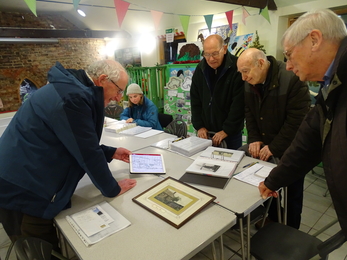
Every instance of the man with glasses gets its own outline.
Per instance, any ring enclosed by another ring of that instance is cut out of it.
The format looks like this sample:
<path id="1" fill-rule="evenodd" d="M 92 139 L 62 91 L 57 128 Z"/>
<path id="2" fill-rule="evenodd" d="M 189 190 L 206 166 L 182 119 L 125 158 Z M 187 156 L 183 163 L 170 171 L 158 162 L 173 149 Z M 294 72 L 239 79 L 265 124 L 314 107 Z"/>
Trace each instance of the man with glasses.
<path id="1" fill-rule="evenodd" d="M 203 47 L 203 54 L 204 58 L 197 66 L 192 79 L 192 83 L 190 92 L 191 96 L 192 122 L 198 137 L 207 139 L 209 131 L 215 133 L 212 138 L 213 146 L 219 146 L 224 139 L 229 149 L 238 149 L 242 144 L 242 130 L 244 126 L 244 96 L 243 83 L 240 72 L 238 73 L 236 65 L 237 58 L 229 52 L 221 36 L 217 35 L 211 35 L 204 40 Z"/>
<path id="2" fill-rule="evenodd" d="M 345 22 L 331 11 L 325 9 L 305 13 L 286 31 L 282 38 L 282 42 L 287 60 L 286 70 L 291 70 L 303 81 L 318 81 L 321 85 L 315 106 L 307 115 L 299 128 L 296 136 L 291 145 L 284 154 L 278 166 L 272 170 L 266 181 L 259 184 L 259 190 L 264 199 L 269 196 L 277 197 L 276 189 L 286 186 L 301 178 L 322 161 L 325 175 L 332 200 L 340 225 L 345 236 L 347 236 L 347 153 L 346 149 L 347 145 L 347 72 L 347 32 Z"/>
<path id="3" fill-rule="evenodd" d="M 245 82 L 245 110 L 246 124 L 248 136 L 248 144 L 239 149 L 244 150 L 248 156 L 273 163 L 277 163 L 293 140 L 298 129 L 302 121 L 309 110 L 311 101 L 307 85 L 303 82 L 291 71 L 286 71 L 286 65 L 283 61 L 278 61 L 272 56 L 267 56 L 260 50 L 253 48 L 249 48 L 242 53 L 239 57 L 237 63 L 238 70 L 242 74 L 242 78 Z M 303 191 L 304 177 L 294 183 L 288 186 L 288 209 L 287 224 L 295 228 L 299 229 L 300 225 L 303 199 Z M 269 219 L 273 221 L 277 221 L 277 210 L 276 203 L 274 200 L 269 211 Z"/>
<path id="4" fill-rule="evenodd" d="M 18 110 L 0 139 L 0 221 L 12 241 L 23 235 L 41 238 L 52 244 L 55 250 L 59 250 L 56 232 L 53 222 L 54 217 L 61 211 L 71 206 L 70 200 L 80 179 L 87 173 L 94 185 L 99 189 L 103 196 L 112 197 L 122 194 L 136 185 L 136 180 L 124 179 L 117 182 L 112 175 L 107 164 L 113 159 L 129 162 L 130 151 L 124 148 L 117 148 L 99 145 L 103 127 L 104 117 L 104 107 L 112 100 L 119 101 L 128 82 L 128 76 L 125 70 L 118 62 L 110 60 L 103 60 L 92 63 L 86 70 L 65 69 L 58 61 L 48 72 L 48 84 L 37 90 Z"/>

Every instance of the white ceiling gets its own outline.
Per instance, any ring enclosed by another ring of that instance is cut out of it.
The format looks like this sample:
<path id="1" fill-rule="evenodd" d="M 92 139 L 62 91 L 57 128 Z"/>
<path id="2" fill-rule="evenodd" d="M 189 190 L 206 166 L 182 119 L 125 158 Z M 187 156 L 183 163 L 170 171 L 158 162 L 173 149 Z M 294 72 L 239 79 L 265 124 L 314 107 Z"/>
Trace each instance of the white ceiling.
<path id="1" fill-rule="evenodd" d="M 79 7 L 85 12 L 87 16 L 83 18 L 74 11 L 73 0 L 36 0 L 37 15 L 48 13 L 60 14 L 73 23 L 81 29 L 100 30 L 122 30 L 132 33 L 147 31 L 154 31 L 154 24 L 150 10 L 159 11 L 164 13 L 161 19 L 161 24 L 164 28 L 159 27 L 159 33 L 163 33 L 168 25 L 174 27 L 180 24 L 179 15 L 190 15 L 190 23 L 204 22 L 204 15 L 214 14 L 214 18 L 225 17 L 225 12 L 233 10 L 236 15 L 241 13 L 241 6 L 203 0 L 127 0 L 130 5 L 122 24 L 121 29 L 119 27 L 113 0 L 81 0 Z M 24 0 L 0 0 L 0 11 L 7 12 L 31 12 Z M 274 0 L 278 8 L 299 3 L 308 2 L 313 0 Z M 256 12 L 260 9 L 245 7 L 250 12 Z"/>

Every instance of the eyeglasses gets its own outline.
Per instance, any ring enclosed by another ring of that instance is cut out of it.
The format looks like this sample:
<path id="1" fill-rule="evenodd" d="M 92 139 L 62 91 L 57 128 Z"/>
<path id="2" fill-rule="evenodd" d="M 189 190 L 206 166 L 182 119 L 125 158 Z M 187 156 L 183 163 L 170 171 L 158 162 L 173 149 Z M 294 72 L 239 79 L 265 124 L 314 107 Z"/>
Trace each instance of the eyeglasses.
<path id="1" fill-rule="evenodd" d="M 305 37 L 295 44 L 290 48 L 288 50 L 284 51 L 283 50 L 283 54 L 286 60 L 289 61 L 291 59 L 291 55 L 293 51 L 294 47 L 295 47 L 305 40 L 306 38 L 311 32 L 309 32 L 309 33 L 305 35 Z"/>
<path id="2" fill-rule="evenodd" d="M 121 89 L 113 80 L 109 78 L 109 79 L 118 89 L 118 90 L 117 94 L 122 95 L 124 94 L 124 90 Z"/>
<path id="3" fill-rule="evenodd" d="M 216 58 L 218 55 L 219 57 L 219 55 L 222 50 L 224 46 L 218 51 L 216 51 L 211 54 L 207 53 L 203 53 L 203 56 L 206 58 L 210 58 L 211 57 Z"/>

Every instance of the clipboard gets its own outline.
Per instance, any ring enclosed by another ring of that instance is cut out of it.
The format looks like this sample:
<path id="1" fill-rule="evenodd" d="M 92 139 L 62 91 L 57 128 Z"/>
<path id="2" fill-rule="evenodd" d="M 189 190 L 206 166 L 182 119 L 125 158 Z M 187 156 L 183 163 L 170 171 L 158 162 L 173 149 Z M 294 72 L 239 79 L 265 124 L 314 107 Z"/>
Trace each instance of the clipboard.
<path id="1" fill-rule="evenodd" d="M 130 175 L 131 174 L 166 174 L 166 170 L 163 155 L 161 154 L 144 154 L 134 153 L 129 156 Z"/>

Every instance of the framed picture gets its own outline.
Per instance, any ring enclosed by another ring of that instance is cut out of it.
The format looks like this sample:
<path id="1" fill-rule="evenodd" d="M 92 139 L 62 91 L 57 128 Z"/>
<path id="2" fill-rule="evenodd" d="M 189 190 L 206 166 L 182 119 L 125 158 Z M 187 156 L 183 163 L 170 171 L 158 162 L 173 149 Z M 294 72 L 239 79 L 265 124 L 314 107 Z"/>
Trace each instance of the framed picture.
<path id="1" fill-rule="evenodd" d="M 210 203 L 214 201 L 216 197 L 177 180 L 171 177 L 168 177 L 162 181 L 135 197 L 134 196 L 133 201 L 152 213 L 178 229 L 191 219 Z"/>

